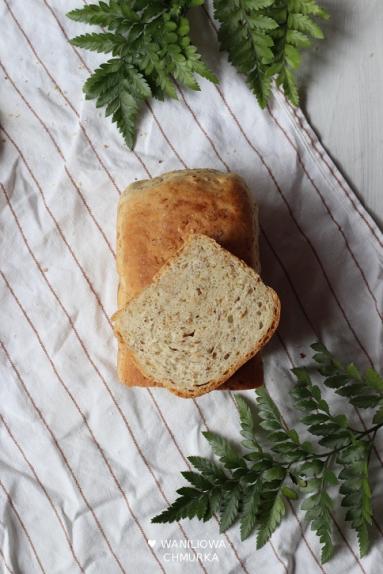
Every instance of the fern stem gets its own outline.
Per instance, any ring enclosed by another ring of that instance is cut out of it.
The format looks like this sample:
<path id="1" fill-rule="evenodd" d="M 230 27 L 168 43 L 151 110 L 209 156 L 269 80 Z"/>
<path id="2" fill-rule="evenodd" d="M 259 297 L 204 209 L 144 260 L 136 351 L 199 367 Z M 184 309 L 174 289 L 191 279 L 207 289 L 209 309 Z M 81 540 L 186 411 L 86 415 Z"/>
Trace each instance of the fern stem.
<path id="1" fill-rule="evenodd" d="M 286 467 L 287 469 L 298 462 L 300 463 L 309 460 L 313 460 L 319 458 L 328 458 L 337 453 L 351 446 L 352 442 L 351 441 L 346 444 L 333 450 L 322 453 L 317 453 L 307 456 L 303 458 L 298 461 L 293 461 Z M 383 423 L 381 423 L 376 425 L 365 431 L 355 431 L 359 434 L 358 438 L 374 433 L 373 438 L 369 441 L 372 443 L 379 429 L 383 427 Z"/>

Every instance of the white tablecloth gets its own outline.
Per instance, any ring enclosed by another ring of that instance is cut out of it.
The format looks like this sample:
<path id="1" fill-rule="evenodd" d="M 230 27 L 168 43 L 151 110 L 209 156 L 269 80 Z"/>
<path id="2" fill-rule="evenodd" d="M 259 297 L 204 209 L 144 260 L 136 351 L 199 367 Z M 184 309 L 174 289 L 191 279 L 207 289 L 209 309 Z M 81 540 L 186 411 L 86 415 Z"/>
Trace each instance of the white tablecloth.
<path id="1" fill-rule="evenodd" d="M 235 573 L 262 574 L 276 573 L 379 574 L 383 568 L 383 445 L 381 435 L 371 464 L 376 524 L 371 529 L 373 544 L 369 556 L 359 560 L 355 534 L 344 524 L 342 511 L 334 513 L 335 558 L 321 568 L 319 543 L 295 504 L 267 546 L 256 552 L 254 536 L 241 543 L 237 525 L 221 536 L 216 521 L 203 524 L 195 520 L 168 525 L 151 524 L 150 519 L 167 505 L 183 481 L 178 471 L 187 468 L 186 455 L 210 453 L 200 431 L 209 428 L 235 440 L 240 436 L 232 396 L 216 391 L 193 401 L 180 399 L 163 390 L 126 389 L 118 383 L 115 370 L 116 349 L 109 318 L 116 308 L 117 281 L 114 258 L 116 208 L 120 193 L 129 182 L 184 167 L 209 167 L 238 172 L 245 177 L 261 209 L 261 248 L 264 278 L 280 293 L 283 309 L 280 329 L 264 353 L 266 385 L 291 425 L 297 426 L 299 418 L 287 396 L 293 382 L 288 369 L 310 359 L 309 345 L 319 337 L 343 359 L 382 369 L 383 236 L 325 153 L 299 110 L 292 110 L 277 91 L 269 109 L 262 112 L 244 82 L 216 49 L 215 33 L 203 11 L 193 17 L 201 47 L 221 80 L 219 88 L 201 79 L 202 93 L 179 91 L 179 101 L 151 102 L 143 112 L 135 152 L 127 150 L 115 128 L 82 94 L 82 83 L 102 57 L 71 48 L 67 39 L 89 28 L 67 20 L 64 13 L 80 4 L 74 0 L 0 0 L 1 90 L 0 102 L 1 218 L 1 432 L 0 545 L 3 572 L 51 574 L 137 572 Z M 370 424 L 370 412 L 349 411 L 355 425 Z M 341 398 L 325 390 L 334 410 L 343 411 L 345 403 Z"/>

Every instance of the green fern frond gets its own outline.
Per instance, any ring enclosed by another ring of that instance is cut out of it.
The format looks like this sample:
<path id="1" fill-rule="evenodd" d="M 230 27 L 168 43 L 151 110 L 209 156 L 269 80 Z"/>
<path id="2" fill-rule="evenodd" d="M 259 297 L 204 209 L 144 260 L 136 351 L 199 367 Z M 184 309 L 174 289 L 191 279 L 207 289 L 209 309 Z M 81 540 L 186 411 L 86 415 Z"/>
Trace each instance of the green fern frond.
<path id="1" fill-rule="evenodd" d="M 144 101 L 151 97 L 162 99 L 166 97 L 177 98 L 175 81 L 189 89 L 196 90 L 200 89 L 196 76 L 201 76 L 213 82 L 218 82 L 216 77 L 203 61 L 200 54 L 191 42 L 189 21 L 185 16 L 186 11 L 193 6 L 200 5 L 201 0 L 173 0 L 167 4 L 160 0 L 130 0 L 110 0 L 71 11 L 68 15 L 73 20 L 104 27 L 108 31 L 84 34 L 71 40 L 72 45 L 100 53 L 111 53 L 113 58 L 98 68 L 85 83 L 84 89 L 87 99 L 95 98 L 97 107 L 105 107 L 105 114 L 112 117 L 128 146 L 132 148 L 135 142 L 137 120 Z"/>
<path id="2" fill-rule="evenodd" d="M 281 86 L 289 100 L 296 106 L 299 101 L 298 92 L 294 72 L 301 64 L 301 50 L 311 45 L 312 39 L 323 39 L 323 33 L 314 18 L 327 18 L 327 13 L 313 0 L 267 0 L 251 1 L 241 0 L 230 2 L 223 0 L 214 0 L 215 16 L 221 24 L 218 36 L 222 48 L 228 52 L 230 62 L 245 76 L 250 88 L 255 94 L 261 107 L 265 107 L 270 97 L 273 79 Z"/>

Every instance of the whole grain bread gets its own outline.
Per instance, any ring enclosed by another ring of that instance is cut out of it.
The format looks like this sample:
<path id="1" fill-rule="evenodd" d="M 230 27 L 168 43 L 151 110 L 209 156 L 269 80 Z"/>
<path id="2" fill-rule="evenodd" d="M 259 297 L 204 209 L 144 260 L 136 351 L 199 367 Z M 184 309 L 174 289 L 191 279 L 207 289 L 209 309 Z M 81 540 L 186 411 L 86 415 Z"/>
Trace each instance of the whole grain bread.
<path id="1" fill-rule="evenodd" d="M 224 383 L 240 366 L 257 353 L 270 338 L 278 325 L 280 313 L 280 302 L 275 292 L 264 284 L 259 275 L 242 261 L 221 247 L 216 241 L 205 235 L 193 234 L 176 254 L 161 269 L 149 284 L 112 318 L 116 330 L 127 345 L 137 365 L 146 377 L 161 384 L 177 395 L 185 397 L 195 397 L 210 391 Z"/>
<path id="2" fill-rule="evenodd" d="M 135 182 L 128 187 L 120 198 L 117 223 L 117 267 L 119 276 L 118 307 L 123 307 L 148 284 L 166 261 L 176 253 L 191 232 L 209 235 L 234 254 L 259 271 L 258 230 L 258 209 L 250 205 L 245 181 L 237 175 L 210 169 L 172 171 L 154 179 Z M 242 390 L 259 386 L 263 381 L 262 363 L 260 355 L 255 355 L 218 389 Z M 124 342 L 119 339 L 118 348 L 117 370 L 120 381 L 129 386 L 152 386 L 156 384 L 146 378 L 136 366 Z"/>

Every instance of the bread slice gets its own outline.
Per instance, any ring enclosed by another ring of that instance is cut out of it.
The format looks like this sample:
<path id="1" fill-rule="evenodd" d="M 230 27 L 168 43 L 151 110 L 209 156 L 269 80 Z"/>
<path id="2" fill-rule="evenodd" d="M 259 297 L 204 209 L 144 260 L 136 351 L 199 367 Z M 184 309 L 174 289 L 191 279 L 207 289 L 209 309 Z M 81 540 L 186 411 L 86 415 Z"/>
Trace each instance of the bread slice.
<path id="1" fill-rule="evenodd" d="M 280 300 L 272 289 L 263 284 L 259 275 L 242 261 L 234 256 L 209 237 L 193 233 L 178 252 L 162 268 L 149 285 L 112 317 L 116 331 L 123 339 L 140 369 L 147 378 L 164 386 L 177 395 L 184 397 L 195 397 L 210 391 L 222 384 L 269 340 L 278 325 L 280 313 Z"/>
<path id="2" fill-rule="evenodd" d="M 251 198 L 246 183 L 239 175 L 210 169 L 191 169 L 165 173 L 158 177 L 132 183 L 121 196 L 118 207 L 117 222 L 116 260 L 119 278 L 118 299 L 118 309 L 125 307 L 129 301 L 150 283 L 155 275 L 168 260 L 173 257 L 192 233 L 203 234 L 213 238 L 223 247 L 260 272 L 258 235 L 258 207 Z M 118 342 L 117 369 L 119 379 L 124 385 L 145 387 L 162 386 L 157 382 L 149 381 L 137 367 L 134 360 L 124 342 L 119 337 Z M 263 383 L 262 359 L 259 353 L 236 371 L 217 391 L 255 388 Z"/>

